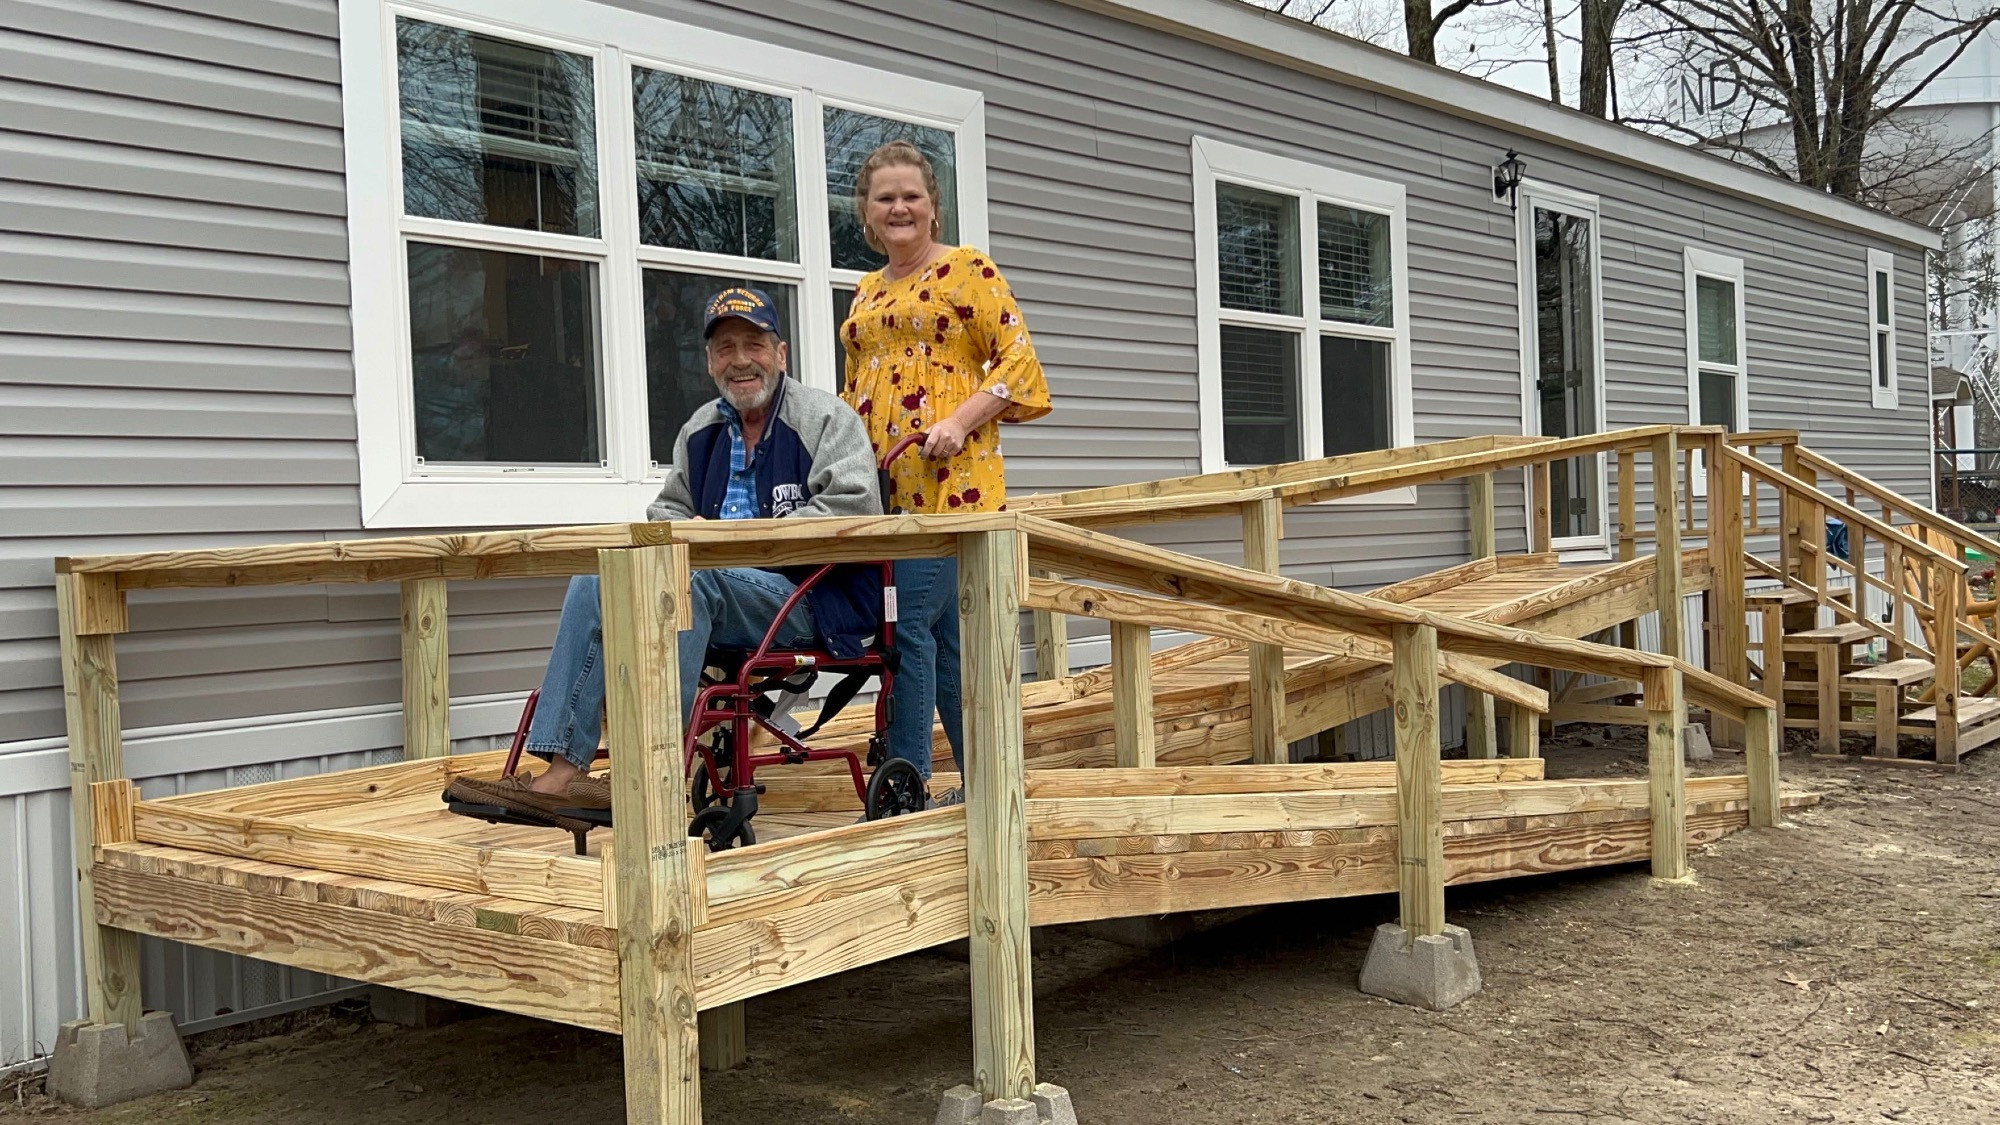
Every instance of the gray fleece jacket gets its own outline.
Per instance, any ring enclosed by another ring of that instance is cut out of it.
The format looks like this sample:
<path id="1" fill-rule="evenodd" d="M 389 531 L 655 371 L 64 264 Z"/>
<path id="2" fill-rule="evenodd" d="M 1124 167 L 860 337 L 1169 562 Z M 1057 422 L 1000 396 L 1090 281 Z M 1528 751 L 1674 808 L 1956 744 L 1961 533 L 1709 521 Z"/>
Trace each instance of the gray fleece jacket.
<path id="1" fill-rule="evenodd" d="M 771 416 L 754 465 L 756 503 L 761 517 L 880 515 L 882 511 L 876 460 L 861 418 L 840 398 L 785 377 L 779 381 Z M 720 398 L 699 408 L 680 431 L 662 491 L 646 510 L 650 521 L 719 517 L 730 474 L 731 440 Z"/>

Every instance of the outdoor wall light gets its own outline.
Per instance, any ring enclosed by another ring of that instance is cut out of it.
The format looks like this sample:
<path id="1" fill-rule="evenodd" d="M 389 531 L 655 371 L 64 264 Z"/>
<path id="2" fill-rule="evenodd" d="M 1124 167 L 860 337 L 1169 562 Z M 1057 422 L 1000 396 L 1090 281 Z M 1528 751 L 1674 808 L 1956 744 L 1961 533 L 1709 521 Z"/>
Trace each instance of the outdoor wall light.
<path id="1" fill-rule="evenodd" d="M 1493 195 L 1496 201 L 1504 197 L 1513 211 L 1517 206 L 1517 192 L 1525 173 L 1525 164 L 1514 150 L 1509 149 L 1503 161 L 1493 168 Z"/>

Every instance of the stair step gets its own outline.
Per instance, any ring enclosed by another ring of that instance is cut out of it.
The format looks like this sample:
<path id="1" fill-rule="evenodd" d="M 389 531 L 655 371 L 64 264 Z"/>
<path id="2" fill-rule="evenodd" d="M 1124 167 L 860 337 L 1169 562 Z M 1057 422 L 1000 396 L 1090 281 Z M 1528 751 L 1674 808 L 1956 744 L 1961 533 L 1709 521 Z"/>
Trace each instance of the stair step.
<path id="1" fill-rule="evenodd" d="M 1876 634 L 1870 626 L 1857 622 L 1847 622 L 1800 632 L 1786 634 L 1787 641 L 1796 641 L 1812 644 L 1841 643 L 1853 643 L 1863 641 Z"/>
<path id="2" fill-rule="evenodd" d="M 1930 661 L 1917 658 L 1908 658 L 1856 670 L 1843 677 L 1844 681 L 1857 684 L 1907 686 L 1933 677 L 1936 666 Z"/>
<path id="3" fill-rule="evenodd" d="M 1968 727 L 2000 715 L 2000 699 L 1985 697 L 1960 697 L 1958 701 L 1958 723 L 1961 729 Z M 1937 708 L 1933 706 L 1916 711 L 1905 716 L 1904 722 L 1935 725 L 1937 721 Z"/>
<path id="4" fill-rule="evenodd" d="M 1810 603 L 1814 600 L 1812 595 L 1800 590 L 1788 588 L 1776 588 L 1745 592 L 1746 603 L 1761 605 L 1765 604 L 1794 605 Z"/>

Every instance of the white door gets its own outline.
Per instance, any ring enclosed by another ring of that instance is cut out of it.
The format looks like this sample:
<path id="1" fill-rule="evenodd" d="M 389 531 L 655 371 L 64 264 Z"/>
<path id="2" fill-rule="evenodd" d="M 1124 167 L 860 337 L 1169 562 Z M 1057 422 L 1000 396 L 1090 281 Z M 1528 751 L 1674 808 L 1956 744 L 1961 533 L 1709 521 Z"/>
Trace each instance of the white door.
<path id="1" fill-rule="evenodd" d="M 1598 205 L 1595 197 L 1530 183 L 1521 190 L 1517 233 L 1521 293 L 1524 433 L 1532 436 L 1575 437 L 1603 431 L 1602 327 Z M 1607 546 L 1606 493 L 1603 455 L 1596 454 L 1555 462 L 1550 470 L 1552 540 L 1557 549 L 1600 548 Z"/>

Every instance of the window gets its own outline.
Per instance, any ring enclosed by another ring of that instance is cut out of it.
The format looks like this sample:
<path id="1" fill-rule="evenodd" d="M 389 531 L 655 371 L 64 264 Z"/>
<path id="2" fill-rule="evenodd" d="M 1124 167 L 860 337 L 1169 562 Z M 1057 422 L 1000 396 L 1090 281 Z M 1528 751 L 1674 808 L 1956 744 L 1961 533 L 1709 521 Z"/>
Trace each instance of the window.
<path id="1" fill-rule="evenodd" d="M 1735 432 L 1749 428 L 1744 319 L 1744 267 L 1742 259 L 1689 247 L 1684 254 L 1689 392 L 1689 419 L 1692 424 L 1724 426 Z"/>
<path id="2" fill-rule="evenodd" d="M 512 0 L 453 0 L 420 9 L 380 0 L 341 5 L 356 393 L 365 527 L 431 527 L 609 522 L 638 518 L 687 416 L 714 396 L 700 330 L 711 293 L 736 284 L 762 287 L 781 307 L 794 377 L 827 390 L 839 386 L 837 330 L 859 277 L 882 263 L 866 246 L 850 207 L 855 171 L 869 150 L 888 139 L 910 139 L 934 161 L 945 201 L 946 240 L 987 241 L 981 95 L 590 3 L 567 4 L 541 28 L 527 27 Z"/>
<path id="3" fill-rule="evenodd" d="M 1201 444 L 1204 472 L 1360 452 L 1412 442 L 1404 188 L 1399 185 L 1197 137 L 1193 146 L 1200 325 Z"/>
<path id="4" fill-rule="evenodd" d="M 1899 403 L 1897 380 L 1897 342 L 1894 305 L 1895 297 L 1894 258 L 1888 251 L 1869 250 L 1868 255 L 1868 289 L 1871 402 L 1875 408 L 1895 409 Z"/>

